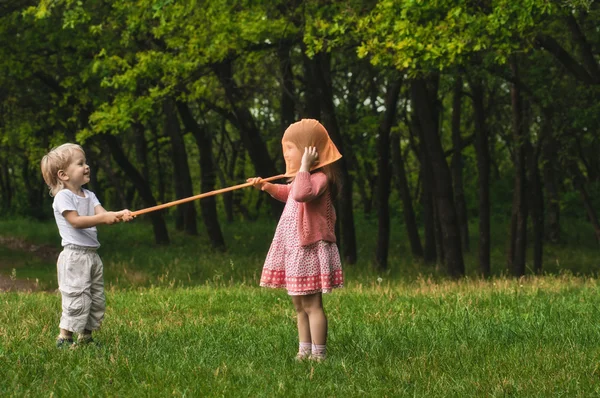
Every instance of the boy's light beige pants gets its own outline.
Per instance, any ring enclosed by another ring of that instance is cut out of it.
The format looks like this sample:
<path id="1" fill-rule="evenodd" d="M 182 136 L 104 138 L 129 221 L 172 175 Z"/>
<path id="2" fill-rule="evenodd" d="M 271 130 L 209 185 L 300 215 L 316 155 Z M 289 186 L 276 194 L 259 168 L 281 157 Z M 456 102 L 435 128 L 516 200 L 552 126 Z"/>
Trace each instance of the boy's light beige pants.
<path id="1" fill-rule="evenodd" d="M 103 272 L 103 264 L 95 249 L 71 245 L 66 245 L 59 256 L 57 264 L 58 283 L 62 298 L 62 314 L 60 322 L 60 328 L 73 332 L 81 333 L 86 329 L 92 331 L 100 328 L 105 312 L 105 302 Z"/>

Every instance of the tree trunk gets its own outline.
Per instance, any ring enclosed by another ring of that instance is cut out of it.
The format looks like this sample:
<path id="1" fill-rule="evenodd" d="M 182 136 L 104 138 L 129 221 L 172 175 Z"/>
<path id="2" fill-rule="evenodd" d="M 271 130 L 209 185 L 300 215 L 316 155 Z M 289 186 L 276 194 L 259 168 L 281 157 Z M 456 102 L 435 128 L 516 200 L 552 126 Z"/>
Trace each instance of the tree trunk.
<path id="1" fill-rule="evenodd" d="M 412 255 L 417 258 L 423 258 L 423 251 L 416 221 L 410 190 L 408 185 L 402 152 L 400 146 L 400 137 L 398 133 L 393 133 L 391 137 L 392 168 L 395 176 L 396 185 L 403 204 L 403 212 L 404 220 L 411 248 Z"/>
<path id="2" fill-rule="evenodd" d="M 415 109 L 411 123 L 413 130 L 419 135 L 419 152 L 418 157 L 420 161 L 420 178 L 422 186 L 421 198 L 421 204 L 423 211 L 424 233 L 424 255 L 423 259 L 426 264 L 434 264 L 437 259 L 435 224 L 433 193 L 432 195 L 433 178 L 431 168 L 431 163 L 425 147 L 425 142 L 418 120 Z"/>
<path id="3" fill-rule="evenodd" d="M 459 225 L 463 247 L 466 252 L 470 251 L 470 246 L 467 211 L 463 183 L 463 167 L 462 150 L 463 144 L 461 134 L 461 113 L 463 82 L 462 77 L 457 77 L 455 83 L 453 97 L 452 126 L 452 141 L 454 150 L 451 162 L 452 176 L 457 215 L 459 221 Z"/>
<path id="4" fill-rule="evenodd" d="M 593 206 L 592 201 L 586 188 L 585 179 L 581 172 L 576 164 L 572 164 L 570 168 L 573 175 L 573 181 L 575 188 L 579 191 L 585 208 L 589 219 L 593 227 L 595 232 L 595 236 L 598 244 L 600 244 L 600 223 L 596 212 Z"/>
<path id="5" fill-rule="evenodd" d="M 387 262 L 389 249 L 390 227 L 389 200 L 391 175 L 390 168 L 390 132 L 395 122 L 397 110 L 398 99 L 402 83 L 402 79 L 397 79 L 388 86 L 385 104 L 386 109 L 381 123 L 379 129 L 379 136 L 377 142 L 378 157 L 377 161 L 378 167 L 377 194 L 378 231 L 376 253 L 376 261 L 379 268 L 383 270 L 387 269 Z"/>
<path id="6" fill-rule="evenodd" d="M 294 95 L 295 91 L 293 78 L 292 65 L 289 53 L 290 49 L 287 45 L 278 49 L 279 68 L 281 76 L 281 87 L 280 110 L 281 117 L 280 122 L 280 131 L 282 136 L 289 125 L 295 122 L 295 102 Z"/>
<path id="7" fill-rule="evenodd" d="M 490 157 L 488 136 L 489 136 L 484 103 L 484 87 L 481 80 L 478 79 L 470 83 L 472 89 L 476 139 L 475 144 L 478 173 L 478 192 L 479 200 L 478 204 L 479 220 L 479 229 L 478 256 L 480 272 L 485 277 L 490 276 L 491 272 L 490 247 L 491 242 L 490 233 L 490 188 L 489 184 L 490 174 Z"/>
<path id="8" fill-rule="evenodd" d="M 240 136 L 254 166 L 257 175 L 263 177 L 269 177 L 279 174 L 276 170 L 272 159 L 268 152 L 267 147 L 261 137 L 260 132 L 248 108 L 242 105 L 242 94 L 234 81 L 231 60 L 227 60 L 222 63 L 214 67 L 213 69 L 225 91 L 227 99 L 237 120 Z M 269 196 L 269 202 L 271 206 L 272 215 L 278 217 L 284 208 L 282 203 Z"/>
<path id="9" fill-rule="evenodd" d="M 438 254 L 436 242 L 434 199 L 433 201 L 432 186 L 433 182 L 431 173 L 428 166 L 421 170 L 422 179 L 422 186 L 421 203 L 423 210 L 424 234 L 425 243 L 424 252 L 424 261 L 428 264 L 436 264 Z"/>
<path id="10" fill-rule="evenodd" d="M 149 184 L 144 179 L 140 173 L 130 162 L 124 152 L 116 137 L 110 134 L 103 134 L 101 137 L 107 145 L 114 160 L 122 169 L 127 177 L 137 189 L 143 202 L 146 207 L 151 207 L 157 204 Z M 148 214 L 153 225 L 155 241 L 158 244 L 169 244 L 169 239 L 168 232 L 161 211 L 156 211 Z"/>
<path id="11" fill-rule="evenodd" d="M 290 56 L 290 47 L 280 43 L 278 50 L 279 67 L 281 78 L 280 111 L 280 129 L 278 137 L 282 138 L 285 131 L 291 124 L 295 122 L 295 96 L 294 77 L 292 69 L 292 62 Z M 286 166 L 282 156 L 277 156 L 277 169 L 284 170 Z M 257 204 L 262 202 L 263 197 L 261 195 L 260 200 Z"/>
<path id="12" fill-rule="evenodd" d="M 508 256 L 508 266 L 514 276 L 520 276 L 525 275 L 526 267 L 526 249 L 527 245 L 526 238 L 527 216 L 526 185 L 526 156 L 525 152 L 526 148 L 525 142 L 526 138 L 523 113 L 523 106 L 519 85 L 512 84 L 511 88 L 513 140 L 515 145 L 514 154 L 515 175 L 513 197 L 511 224 L 511 232 Z M 518 69 L 516 61 L 512 60 L 511 65 L 514 76 L 518 78 Z"/>
<path id="13" fill-rule="evenodd" d="M 43 219 L 44 209 L 42 208 L 43 198 L 43 180 L 40 181 L 41 177 L 40 173 L 32 172 L 29 159 L 25 153 L 22 158 L 21 170 L 22 174 L 22 178 L 26 192 L 26 204 L 28 208 L 28 214 L 37 219 Z"/>
<path id="14" fill-rule="evenodd" d="M 232 223 L 234 219 L 233 212 L 233 191 L 223 193 L 223 201 L 226 218 L 226 223 Z M 221 168 L 217 166 L 217 175 L 222 187 L 228 186 L 227 179 L 225 178 L 225 174 Z"/>
<path id="15" fill-rule="evenodd" d="M 223 121 L 221 131 L 221 137 L 220 148 L 215 162 L 215 166 L 220 183 L 224 187 L 229 186 L 228 177 L 230 182 L 233 180 L 233 171 L 229 172 L 235 168 L 235 163 L 237 155 L 237 150 L 234 143 L 228 138 L 225 124 L 226 122 L 224 118 Z M 232 223 L 234 219 L 233 214 L 233 191 L 223 193 L 223 201 L 226 217 L 226 223 Z M 226 158 L 224 146 L 226 141 L 229 141 L 231 146 L 231 156 L 229 160 Z M 220 166 L 221 157 L 225 159 L 225 163 L 223 167 Z"/>
<path id="16" fill-rule="evenodd" d="M 4 181 L 4 185 L 3 192 L 4 190 L 3 198 L 5 205 L 6 210 L 10 210 L 12 206 L 12 200 L 14 196 L 13 185 L 11 179 L 11 173 L 8 171 L 11 167 L 9 162 L 5 160 L 3 163 L 1 172 L 2 172 Z"/>
<path id="17" fill-rule="evenodd" d="M 0 208 L 2 210 L 8 210 L 10 206 L 10 197 L 8 179 L 8 167 L 4 161 L 1 161 L 2 167 L 0 173 L 0 197 L 2 201 Z"/>
<path id="18" fill-rule="evenodd" d="M 231 158 L 227 172 L 227 175 L 231 182 L 235 179 L 235 175 L 236 165 L 241 153 L 243 154 L 243 149 L 242 145 L 240 141 L 235 141 L 231 143 L 232 147 L 232 153 Z M 234 201 L 234 196 L 242 193 L 233 191 L 225 193 L 224 199 L 226 208 L 230 206 L 230 210 L 233 215 Z"/>
<path id="19" fill-rule="evenodd" d="M 136 159 L 141 166 L 141 171 L 142 175 L 146 181 L 149 181 L 150 176 L 149 175 L 148 152 L 148 148 L 147 143 L 145 136 L 144 126 L 140 123 L 135 123 L 133 127 L 135 146 Z"/>
<path id="20" fill-rule="evenodd" d="M 438 131 L 437 90 L 439 77 L 435 76 L 428 79 L 414 79 L 412 85 L 412 93 L 413 103 L 425 144 L 426 152 L 431 162 L 433 181 L 433 192 L 439 216 L 443 236 L 444 262 L 450 276 L 457 277 L 464 275 L 465 270 L 463 261 L 461 237 L 455 205 L 450 172 L 445 156 Z"/>
<path id="21" fill-rule="evenodd" d="M 321 118 L 321 105 L 320 96 L 318 88 L 314 83 L 320 74 L 317 63 L 315 59 L 310 59 L 306 54 L 306 49 L 304 44 L 302 44 L 302 54 L 304 78 L 305 83 L 304 88 L 304 96 L 302 115 L 303 118 L 310 118 L 320 120 Z"/>
<path id="22" fill-rule="evenodd" d="M 594 183 L 598 181 L 600 174 L 597 168 L 597 159 L 598 149 L 596 144 L 595 146 L 595 140 L 591 142 L 586 144 L 584 148 L 579 137 L 575 138 L 581 162 L 585 168 L 587 177 L 586 180 L 589 182 Z"/>
<path id="23" fill-rule="evenodd" d="M 108 185 L 110 185 L 113 193 L 110 198 L 110 202 L 115 206 L 119 206 L 125 207 L 129 206 L 125 196 L 125 189 L 123 185 L 124 178 L 117 174 L 120 170 L 113 168 L 111 160 L 113 158 L 109 151 L 104 151 L 101 156 L 97 157 L 95 160 L 98 165 L 101 165 L 104 170 Z M 143 207 L 143 203 L 136 207 Z M 104 197 L 104 200 L 108 200 L 109 198 Z"/>
<path id="24" fill-rule="evenodd" d="M 354 182 L 358 190 L 358 192 L 364 215 L 370 215 L 372 211 L 373 201 L 373 193 L 369 194 L 367 187 L 368 187 L 369 183 L 373 178 L 365 167 L 364 171 L 355 155 L 348 155 L 348 161 L 355 172 L 355 178 Z"/>
<path id="25" fill-rule="evenodd" d="M 531 215 L 533 227 L 533 252 L 534 272 L 539 275 L 542 271 L 543 261 L 544 224 L 544 200 L 538 164 L 539 159 L 540 147 L 534 149 L 530 144 L 530 148 L 527 152 L 531 154 L 529 158 L 529 176 L 531 191 L 529 198 L 529 206 L 531 209 Z"/>
<path id="26" fill-rule="evenodd" d="M 187 198 L 193 196 L 193 191 L 191 177 L 189 169 L 188 159 L 179 119 L 172 101 L 169 99 L 164 102 L 163 107 L 165 118 L 164 130 L 166 135 L 170 136 L 172 160 L 174 167 L 174 178 L 175 190 L 177 199 Z M 197 228 L 195 202 L 191 201 L 177 206 L 176 228 L 180 230 L 184 230 L 187 234 L 194 235 L 198 235 Z"/>
<path id="27" fill-rule="evenodd" d="M 354 172 L 354 178 L 353 182 L 357 188 L 364 214 L 369 215 L 372 209 L 373 193 L 369 194 L 368 189 L 369 180 L 373 179 L 367 168 L 363 168 L 356 156 L 354 154 L 354 150 L 349 150 L 344 153 L 349 166 Z M 352 70 L 352 75 L 347 82 L 348 92 L 345 103 L 347 116 L 346 121 L 346 126 L 352 126 L 358 123 L 357 110 L 359 102 L 358 72 Z M 353 145 L 362 145 L 361 140 L 358 143 L 354 142 Z"/>
<path id="28" fill-rule="evenodd" d="M 557 183 L 556 171 L 557 146 L 556 139 L 552 130 L 547 130 L 546 139 L 542 146 L 543 166 L 543 184 L 546 192 L 547 202 L 547 229 L 545 234 L 548 240 L 553 243 L 559 243 L 560 239 L 560 200 Z M 549 119 L 544 124 L 548 129 L 552 128 L 552 123 Z"/>
<path id="29" fill-rule="evenodd" d="M 347 264 L 352 264 L 356 263 L 357 257 L 356 240 L 353 211 L 352 186 L 352 180 L 348 170 L 346 158 L 342 157 L 337 163 L 341 173 L 341 192 L 337 201 L 338 212 L 341 225 L 341 248 L 342 256 Z M 332 140 L 342 155 L 344 155 L 345 151 L 342 137 L 337 120 L 333 98 L 332 85 L 330 73 L 330 55 L 320 53 L 315 56 L 316 73 L 315 74 L 317 86 L 320 90 L 321 107 L 323 114 L 323 123 L 329 133 Z"/>
<path id="30" fill-rule="evenodd" d="M 441 225 L 440 212 L 438 207 L 438 203 L 434 198 L 433 203 L 433 210 L 435 241 L 437 256 L 436 260 L 436 264 L 444 264 L 444 257 L 445 257 L 443 241 L 443 234 Z"/>
<path id="31" fill-rule="evenodd" d="M 588 156 L 587 161 L 587 171 L 588 181 L 595 183 L 600 182 L 600 160 L 597 154 L 600 153 L 600 147 L 599 142 L 596 138 L 587 149 Z M 600 131 L 595 133 L 597 137 Z"/>
<path id="32" fill-rule="evenodd" d="M 154 145 L 155 167 L 157 171 L 158 177 L 158 191 L 159 199 L 161 203 L 165 203 L 166 199 L 166 190 L 164 174 L 163 170 L 164 170 L 161 164 L 160 147 L 158 130 L 154 128 Z"/>
<path id="33" fill-rule="evenodd" d="M 176 105 L 186 130 L 192 133 L 196 141 L 199 151 L 199 162 L 201 174 L 201 192 L 208 192 L 215 189 L 216 173 L 213 160 L 212 147 L 212 140 L 210 136 L 195 120 L 189 107 L 186 103 L 178 101 Z M 211 243 L 214 248 L 221 249 L 225 249 L 225 242 L 223 237 L 218 219 L 215 196 L 200 199 L 200 205 L 202 217 Z"/>

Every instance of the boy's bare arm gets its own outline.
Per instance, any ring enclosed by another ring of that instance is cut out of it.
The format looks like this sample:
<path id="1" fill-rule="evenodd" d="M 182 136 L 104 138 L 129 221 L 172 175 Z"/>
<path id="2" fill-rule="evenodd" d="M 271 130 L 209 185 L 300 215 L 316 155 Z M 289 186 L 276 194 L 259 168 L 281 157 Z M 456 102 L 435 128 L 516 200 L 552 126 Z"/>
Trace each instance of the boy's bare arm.
<path id="1" fill-rule="evenodd" d="M 121 222 L 122 221 L 129 221 L 135 218 L 131 215 L 131 211 L 127 209 L 123 209 L 123 210 L 116 212 L 117 215 Z M 97 205 L 95 208 L 95 213 L 96 215 L 107 212 L 108 211 L 101 206 L 102 205 Z"/>
<path id="2" fill-rule="evenodd" d="M 119 215 L 115 212 L 109 212 L 103 209 L 101 209 L 105 211 L 98 213 L 92 216 L 80 216 L 77 211 L 71 210 L 63 212 L 63 215 L 68 222 L 75 228 L 80 229 L 93 227 L 97 225 L 104 224 L 110 225 L 120 221 Z"/>
<path id="3" fill-rule="evenodd" d="M 105 213 L 108 211 L 101 206 L 102 205 L 98 205 L 94 207 L 95 216 L 96 215 L 103 213 Z"/>

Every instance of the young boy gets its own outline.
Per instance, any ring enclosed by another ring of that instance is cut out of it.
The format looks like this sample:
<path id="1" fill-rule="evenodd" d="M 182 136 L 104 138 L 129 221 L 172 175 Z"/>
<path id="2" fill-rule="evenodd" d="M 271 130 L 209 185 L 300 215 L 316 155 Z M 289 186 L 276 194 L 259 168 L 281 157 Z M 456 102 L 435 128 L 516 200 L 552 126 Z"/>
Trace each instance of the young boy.
<path id="1" fill-rule="evenodd" d="M 92 331 L 99 329 L 104 316 L 105 304 L 103 273 L 103 264 L 96 251 L 100 244 L 97 238 L 97 224 L 112 224 L 133 219 L 128 209 L 117 212 L 108 212 L 101 205 L 94 193 L 81 187 L 90 181 L 90 169 L 86 162 L 85 153 L 79 145 L 68 143 L 52 149 L 41 161 L 41 171 L 54 199 L 53 204 L 54 215 L 62 241 L 63 250 L 59 256 L 57 264 L 58 283 L 62 298 L 62 314 L 60 322 L 60 333 L 56 341 L 57 348 L 68 347 L 73 344 L 73 332 L 78 333 L 77 344 L 85 344 L 93 342 Z"/>

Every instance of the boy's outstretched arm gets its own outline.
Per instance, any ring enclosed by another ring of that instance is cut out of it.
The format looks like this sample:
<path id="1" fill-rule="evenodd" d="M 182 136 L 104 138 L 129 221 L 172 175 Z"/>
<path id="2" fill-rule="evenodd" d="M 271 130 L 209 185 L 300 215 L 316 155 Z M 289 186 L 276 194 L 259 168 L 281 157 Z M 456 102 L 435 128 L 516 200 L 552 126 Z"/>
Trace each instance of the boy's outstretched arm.
<path id="1" fill-rule="evenodd" d="M 120 221 L 124 221 L 126 222 L 131 220 L 136 217 L 134 217 L 129 209 L 123 209 L 123 210 L 116 212 Z M 97 205 L 94 210 L 96 215 L 99 214 L 108 212 L 101 205 Z"/>
<path id="2" fill-rule="evenodd" d="M 92 216 L 81 216 L 74 210 L 68 210 L 63 212 L 63 215 L 68 222 L 75 228 L 80 229 L 93 227 L 97 225 L 104 224 L 110 225 L 120 221 L 119 215 L 115 212 L 109 212 L 103 209 L 104 210 L 100 212 L 96 211 L 96 214 Z"/>
<path id="3" fill-rule="evenodd" d="M 130 221 L 135 218 L 130 210 L 126 209 L 124 209 L 122 210 L 117 212 L 118 215 L 121 221 L 125 221 L 126 222 Z"/>

